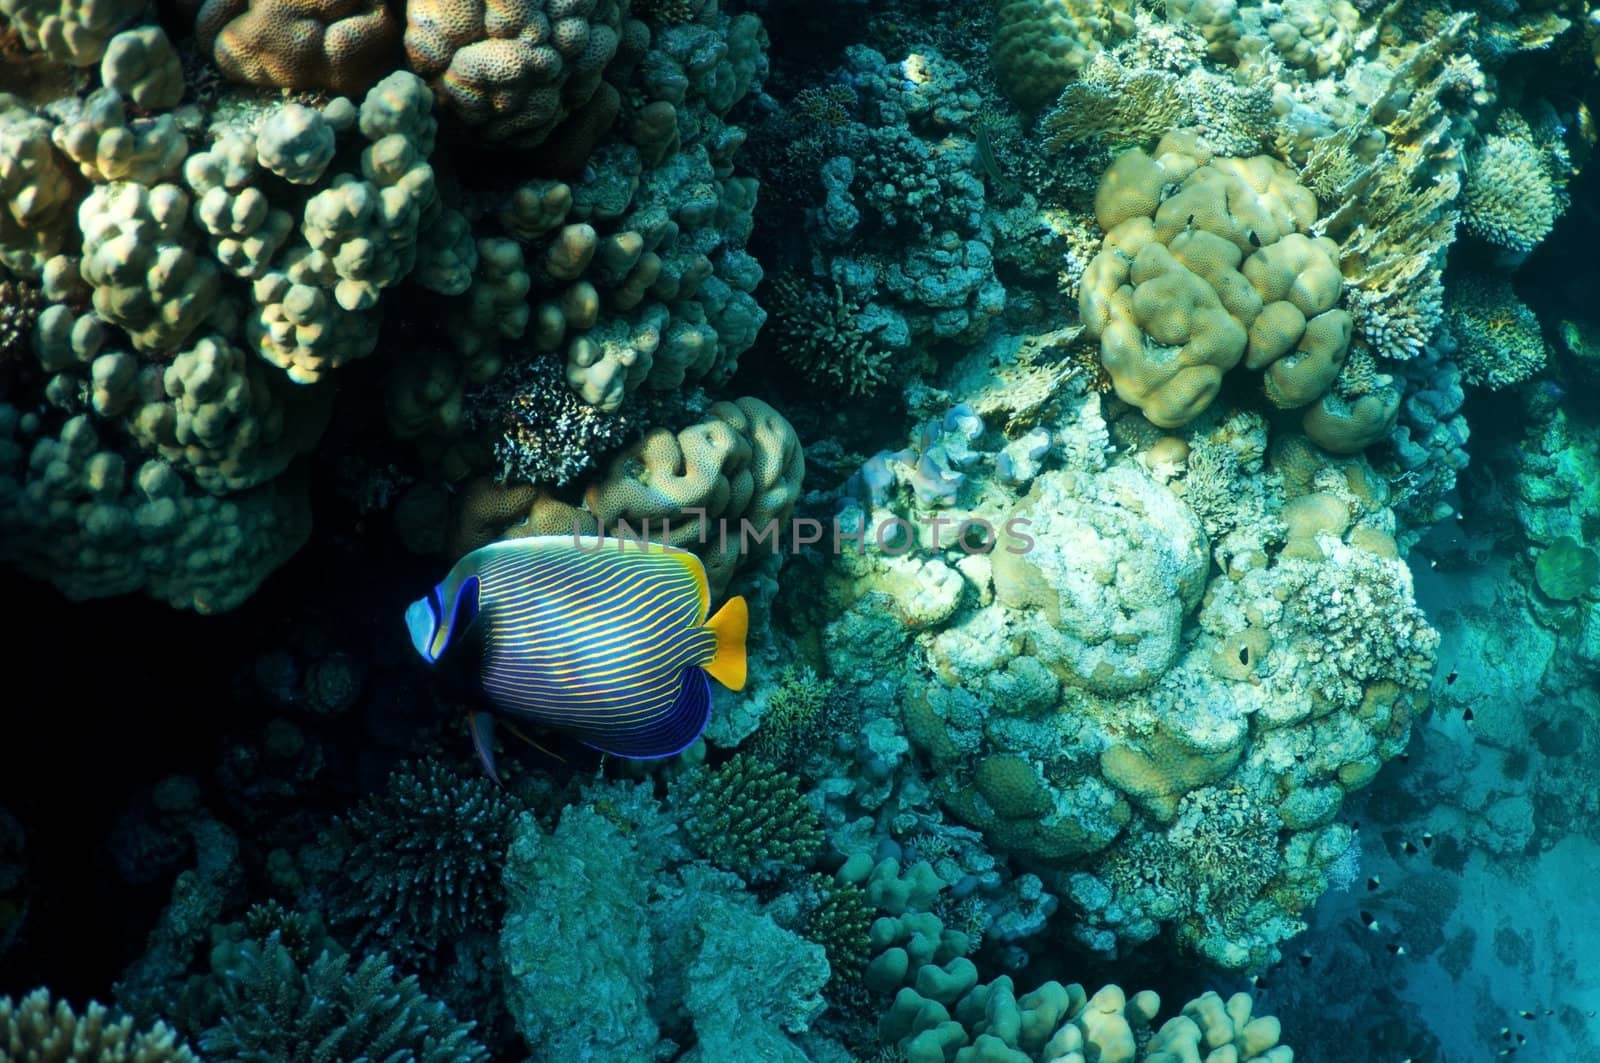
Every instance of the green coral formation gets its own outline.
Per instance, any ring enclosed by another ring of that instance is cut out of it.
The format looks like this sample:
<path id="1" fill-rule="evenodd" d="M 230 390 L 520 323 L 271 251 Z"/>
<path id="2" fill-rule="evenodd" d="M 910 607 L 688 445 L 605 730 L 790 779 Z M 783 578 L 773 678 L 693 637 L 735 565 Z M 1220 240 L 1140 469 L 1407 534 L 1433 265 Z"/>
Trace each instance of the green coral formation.
<path id="1" fill-rule="evenodd" d="M 501 954 L 507 967 L 507 1004 L 534 1053 L 552 1058 L 653 1058 L 694 1041 L 685 1058 L 704 1063 L 725 1057 L 802 1061 L 807 1058 L 796 1043 L 825 1008 L 820 993 L 830 974 L 823 948 L 778 925 L 736 877 L 688 857 L 670 820 L 645 787 L 610 786 L 589 790 L 585 803 L 567 808 L 553 832 L 545 832 L 529 814 L 519 819 L 505 869 L 508 909 L 501 935 Z"/>
<path id="2" fill-rule="evenodd" d="M 499 912 L 499 879 L 517 805 L 488 778 L 480 775 L 465 776 L 441 761 L 430 759 L 391 775 L 383 792 L 366 797 L 345 819 L 335 821 L 325 841 L 349 855 L 344 916 L 361 924 L 360 940 L 383 938 L 415 958 L 427 958 L 471 929 L 491 927 Z"/>
<path id="3" fill-rule="evenodd" d="M 714 769 L 698 769 L 673 785 L 675 802 L 682 812 L 685 829 L 694 846 L 716 865 L 735 872 L 748 881 L 761 881 L 804 866 L 815 854 L 822 840 L 816 813 L 801 794 L 799 778 L 741 752 Z"/>
<path id="4" fill-rule="evenodd" d="M 306 1063 L 329 1058 L 411 1058 L 423 1063 L 477 1063 L 490 1058 L 485 1048 L 471 1037 L 472 1025 L 457 1022 L 445 1007 L 422 993 L 414 976 L 401 977 L 383 956 L 368 956 L 353 964 L 342 952 L 324 951 L 309 963 L 297 958 L 276 930 L 263 941 L 249 940 L 219 945 L 212 955 L 211 1005 L 217 1017 L 199 1038 L 202 1051 L 212 1059 L 276 1059 L 288 1063 Z"/>
<path id="5" fill-rule="evenodd" d="M 869 958 L 869 932 L 874 920 L 873 908 L 869 905 L 866 891 L 856 883 L 818 874 L 811 876 L 809 885 L 815 895 L 815 904 L 804 921 L 805 937 L 823 946 L 831 972 L 830 983 L 836 987 L 859 978 Z"/>
<path id="6" fill-rule="evenodd" d="M 1567 602 L 1576 600 L 1590 593 L 1600 581 L 1600 558 L 1593 549 L 1583 545 L 1570 536 L 1562 536 L 1540 552 L 1535 563 L 1535 576 L 1540 590 L 1549 597 L 1557 601 Z"/>
<path id="7" fill-rule="evenodd" d="M 842 722 L 833 682 L 808 667 L 797 668 L 790 666 L 783 670 L 762 714 L 759 730 L 750 738 L 749 751 L 764 761 L 781 766 L 802 758 L 815 743 L 826 738 L 834 726 Z"/>

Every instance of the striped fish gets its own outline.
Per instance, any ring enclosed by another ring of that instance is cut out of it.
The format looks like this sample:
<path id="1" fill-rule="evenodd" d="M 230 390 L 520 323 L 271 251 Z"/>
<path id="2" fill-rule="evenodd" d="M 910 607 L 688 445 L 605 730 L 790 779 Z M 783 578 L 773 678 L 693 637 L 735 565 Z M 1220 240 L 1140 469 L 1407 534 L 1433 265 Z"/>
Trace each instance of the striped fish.
<path id="1" fill-rule="evenodd" d="M 474 687 L 506 719 L 560 730 L 601 751 L 633 759 L 673 756 L 695 742 L 706 726 L 711 705 L 708 675 L 734 691 L 745 685 L 747 609 L 743 597 L 733 597 L 708 621 L 710 594 L 700 558 L 681 548 L 632 540 L 561 535 L 507 539 L 464 555 L 430 595 L 409 605 L 405 619 L 415 649 L 427 662 Z M 474 713 L 472 730 L 475 746 L 492 776 L 494 772 L 489 715 Z"/>

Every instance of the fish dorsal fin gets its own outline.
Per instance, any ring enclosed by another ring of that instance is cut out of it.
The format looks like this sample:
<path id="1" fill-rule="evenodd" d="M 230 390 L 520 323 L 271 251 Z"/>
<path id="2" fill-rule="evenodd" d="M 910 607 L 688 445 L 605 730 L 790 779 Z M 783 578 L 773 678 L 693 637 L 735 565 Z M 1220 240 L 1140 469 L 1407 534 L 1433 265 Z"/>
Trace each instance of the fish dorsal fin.
<path id="1" fill-rule="evenodd" d="M 744 687 L 747 675 L 746 649 L 745 644 L 748 626 L 748 606 L 743 596 L 734 596 L 728 600 L 705 625 L 716 635 L 716 650 L 711 660 L 701 667 L 727 689 L 738 691 Z"/>
<path id="2" fill-rule="evenodd" d="M 663 548 L 662 552 L 665 556 L 678 563 L 694 577 L 698 598 L 698 610 L 696 614 L 697 621 L 703 622 L 709 612 L 710 600 L 708 580 L 703 564 L 698 556 L 688 551 L 675 548 Z"/>

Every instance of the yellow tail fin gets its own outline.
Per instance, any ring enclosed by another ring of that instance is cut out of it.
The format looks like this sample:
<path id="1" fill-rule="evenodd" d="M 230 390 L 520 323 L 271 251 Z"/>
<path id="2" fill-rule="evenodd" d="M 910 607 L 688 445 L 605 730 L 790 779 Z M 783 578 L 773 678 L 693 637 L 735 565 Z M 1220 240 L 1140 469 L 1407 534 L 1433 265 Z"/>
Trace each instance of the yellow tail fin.
<path id="1" fill-rule="evenodd" d="M 745 643 L 748 626 L 748 608 L 743 596 L 735 596 L 727 601 L 707 622 L 707 627 L 716 635 L 716 649 L 713 658 L 702 667 L 723 686 L 736 691 L 741 690 L 745 684 L 747 667 Z"/>

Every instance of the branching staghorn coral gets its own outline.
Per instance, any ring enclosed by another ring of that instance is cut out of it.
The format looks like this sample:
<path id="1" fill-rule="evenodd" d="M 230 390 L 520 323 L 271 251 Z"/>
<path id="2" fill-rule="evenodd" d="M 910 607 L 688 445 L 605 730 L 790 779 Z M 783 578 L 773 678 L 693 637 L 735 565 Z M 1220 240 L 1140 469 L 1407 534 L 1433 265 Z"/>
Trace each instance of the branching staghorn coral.
<path id="1" fill-rule="evenodd" d="M 716 769 L 697 769 L 674 784 L 673 796 L 683 815 L 686 834 L 706 858 L 752 882 L 769 879 L 804 866 L 814 856 L 822 841 L 816 814 L 800 792 L 800 778 L 741 752 Z"/>
<path id="2" fill-rule="evenodd" d="M 831 392 L 838 388 L 853 396 L 871 396 L 889 376 L 890 353 L 879 347 L 857 327 L 854 311 L 846 303 L 842 290 L 835 282 L 831 299 L 819 286 L 809 285 L 792 271 L 775 278 L 771 291 L 771 320 L 767 327 L 786 360 L 812 383 Z"/>
<path id="3" fill-rule="evenodd" d="M 473 928 L 486 929 L 493 925 L 499 906 L 498 882 L 517 806 L 504 792 L 482 774 L 467 776 L 432 758 L 391 774 L 384 792 L 364 799 L 346 819 L 336 820 L 325 840 L 348 852 L 343 917 L 360 924 L 358 942 L 381 940 L 414 960 L 434 956 L 443 944 Z"/>
<path id="4" fill-rule="evenodd" d="M 106 1007 L 92 1000 L 80 1017 L 65 1000 L 56 1000 L 52 1008 L 50 990 L 41 987 L 16 1002 L 10 997 L 0 997 L 0 1058 L 19 1063 L 200 1063 L 200 1058 L 181 1043 L 173 1030 L 162 1022 L 135 1032 L 133 1018 L 111 1019 Z"/>
<path id="5" fill-rule="evenodd" d="M 488 1050 L 472 1038 L 472 1024 L 457 1022 L 445 1006 L 423 994 L 414 975 L 401 977 L 382 955 L 364 957 L 354 964 L 341 952 L 325 951 L 307 963 L 297 958 L 276 930 L 263 941 L 245 940 L 220 945 L 213 951 L 211 976 L 204 986 L 214 1018 L 198 1039 L 208 1059 L 270 1059 L 284 1063 L 316 1063 L 328 1059 L 413 1059 L 420 1063 L 486 1063 Z"/>

